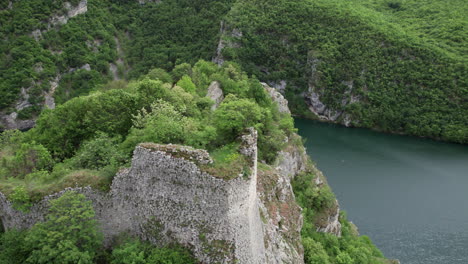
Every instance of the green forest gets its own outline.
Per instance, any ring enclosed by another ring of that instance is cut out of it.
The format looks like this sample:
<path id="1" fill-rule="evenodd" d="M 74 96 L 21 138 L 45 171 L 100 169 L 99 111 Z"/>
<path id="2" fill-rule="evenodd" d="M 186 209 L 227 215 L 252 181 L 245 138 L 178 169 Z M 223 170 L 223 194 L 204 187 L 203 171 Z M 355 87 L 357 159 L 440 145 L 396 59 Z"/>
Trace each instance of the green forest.
<path id="1" fill-rule="evenodd" d="M 209 61 L 216 56 L 219 38 L 229 43 L 221 52 L 224 58 L 239 63 L 248 74 L 254 75 L 262 81 L 273 83 L 283 80 L 287 81 L 286 94 L 294 114 L 314 118 L 303 95 L 312 90 L 320 94 L 320 100 L 330 109 L 344 113 L 335 122 L 342 122 L 348 117 L 352 126 L 365 127 L 387 132 L 419 136 L 460 143 L 468 142 L 467 106 L 468 96 L 467 65 L 467 20 L 468 4 L 460 0 L 443 1 L 383 0 L 349 1 L 334 0 L 254 1 L 233 0 L 221 1 L 202 0 L 196 1 L 173 0 L 152 2 L 89 0 L 87 12 L 69 19 L 68 23 L 50 26 L 50 17 L 67 13 L 62 1 L 14 1 L 13 8 L 8 8 L 10 1 L 4 0 L 0 2 L 1 43 L 0 78 L 0 108 L 5 115 L 17 111 L 19 119 L 36 118 L 43 108 L 44 94 L 50 92 L 50 82 L 59 77 L 59 84 L 54 96 L 56 103 L 62 103 L 74 97 L 85 94 L 113 79 L 134 79 L 156 67 L 171 71 L 175 65 L 186 62 L 192 64 L 201 59 Z M 15 103 L 22 98 L 21 88 L 28 91 L 28 107 L 16 110 Z M 233 29 L 241 32 L 242 38 L 229 33 Z M 36 40 L 32 33 L 36 29 L 42 32 Z M 116 64 L 114 72 L 110 71 L 109 63 Z M 80 1 L 69 1 L 73 7 Z M 225 32 L 220 32 L 222 22 Z"/>
<path id="2" fill-rule="evenodd" d="M 113 178 L 120 168 L 129 166 L 135 146 L 143 142 L 180 144 L 208 150 L 215 162 L 205 170 L 217 177 L 227 179 L 246 169 L 246 162 L 238 152 L 238 137 L 247 127 L 254 127 L 259 133 L 259 160 L 271 165 L 286 144 L 283 139 L 296 132 L 293 118 L 288 114 L 281 113 L 259 82 L 276 83 L 284 80 L 288 82 L 284 92 L 294 115 L 316 118 L 310 111 L 304 95 L 314 89 L 328 108 L 345 113 L 336 121 L 341 123 L 347 114 L 353 126 L 393 133 L 405 134 L 464 144 L 468 143 L 468 18 L 467 1 L 359 0 L 224 0 L 170 0 L 141 3 L 135 0 L 87 0 L 87 12 L 70 18 L 66 23 L 58 23 L 52 17 L 68 16 L 69 8 L 63 0 L 0 1 L 0 116 L 16 112 L 20 120 L 35 119 L 37 125 L 28 131 L 6 130 L 0 134 L 0 191 L 12 201 L 15 208 L 27 213 L 32 204 L 67 187 L 88 186 L 104 192 L 109 190 Z M 78 193 L 70 192 L 50 202 L 50 210 L 44 222 L 36 224 L 28 231 L 12 230 L 0 232 L 0 263 L 197 263 L 189 251 L 176 244 L 159 248 L 125 234 L 109 248 L 105 248 L 90 201 Z M 294 179 L 293 186 L 297 201 L 303 209 L 304 225 L 301 235 L 306 263 L 389 263 L 368 238 L 359 235 L 344 213 L 340 217 L 343 235 L 339 237 L 317 232 L 314 227 L 321 215 L 334 206 L 335 196 L 329 188 L 314 188 L 315 171 L 310 170 Z M 210 110 L 214 102 L 206 97 L 207 87 L 218 80 L 226 98 L 216 111 Z M 56 109 L 44 107 L 46 95 L 53 93 Z M 220 53 L 226 61 L 222 66 L 211 62 Z M 228 44 L 217 55 L 219 39 Z M 70 7 L 79 6 L 80 0 L 69 0 Z M 19 109 L 17 105 L 23 99 L 27 106 Z M 52 92 L 51 83 L 57 81 L 57 88 Z M 351 97 L 360 98 L 352 103 Z"/>
<path id="3" fill-rule="evenodd" d="M 271 82 L 288 81 L 286 94 L 296 115 L 310 116 L 301 94 L 308 91 L 308 87 L 314 87 L 314 91 L 321 94 L 320 100 L 332 109 L 350 114 L 352 126 L 372 128 L 380 131 L 401 133 L 462 143 L 468 143 L 468 113 L 467 44 L 468 6 L 466 1 L 324 1 L 320 0 L 270 1 L 239 1 L 235 3 L 227 17 L 228 25 L 241 31 L 242 38 L 226 34 L 226 41 L 236 43 L 222 50 L 225 58 L 240 62 L 246 71 Z M 355 102 L 349 100 L 351 96 L 361 98 Z"/>

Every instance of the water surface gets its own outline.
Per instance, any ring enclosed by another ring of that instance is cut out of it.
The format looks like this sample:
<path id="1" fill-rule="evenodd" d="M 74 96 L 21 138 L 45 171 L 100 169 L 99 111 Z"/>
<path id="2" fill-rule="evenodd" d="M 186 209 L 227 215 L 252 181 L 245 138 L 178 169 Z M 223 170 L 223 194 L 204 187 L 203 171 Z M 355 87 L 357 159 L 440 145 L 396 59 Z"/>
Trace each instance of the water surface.
<path id="1" fill-rule="evenodd" d="M 296 119 L 296 125 L 299 129 L 299 134 L 305 138 L 307 151 L 319 168 L 323 171 L 340 202 L 341 208 L 347 211 L 349 219 L 357 225 L 361 234 L 369 236 L 388 258 L 397 258 L 404 264 L 468 264 L 468 146 L 440 142 L 412 137 L 385 134 L 363 129 L 347 128 L 337 125 L 320 123 L 310 120 Z"/>

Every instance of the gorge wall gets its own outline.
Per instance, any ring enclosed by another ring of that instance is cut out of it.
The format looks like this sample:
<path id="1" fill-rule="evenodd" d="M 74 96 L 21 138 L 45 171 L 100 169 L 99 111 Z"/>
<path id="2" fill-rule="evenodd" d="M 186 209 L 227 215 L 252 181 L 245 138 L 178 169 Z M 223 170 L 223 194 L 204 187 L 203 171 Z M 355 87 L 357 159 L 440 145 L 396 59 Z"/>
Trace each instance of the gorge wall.
<path id="1" fill-rule="evenodd" d="M 135 149 L 131 168 L 123 169 L 115 176 L 109 193 L 98 192 L 88 187 L 68 189 L 46 197 L 40 202 L 36 204 L 26 213 L 13 209 L 11 203 L 0 192 L 0 217 L 6 230 L 13 228 L 29 228 L 37 222 L 42 221 L 47 213 L 49 201 L 61 196 L 65 191 L 72 190 L 82 193 L 88 197 L 92 202 L 107 244 L 111 244 L 115 237 L 124 232 L 134 235 L 159 245 L 177 242 L 191 249 L 202 263 L 233 263 L 237 260 L 241 263 L 303 263 L 300 233 L 302 225 L 301 209 L 296 205 L 290 182 L 290 176 L 296 172 L 294 168 L 288 175 L 280 170 L 290 169 L 283 163 L 278 163 L 278 170 L 267 174 L 263 173 L 257 182 L 257 161 L 256 131 L 252 130 L 242 137 L 242 144 L 239 151 L 251 161 L 250 175 L 246 177 L 241 174 L 233 180 L 226 180 L 214 177 L 202 171 L 200 165 L 211 163 L 211 159 L 206 151 L 173 145 L 141 144 Z M 257 189 L 263 192 L 258 194 Z M 282 195 L 269 195 L 278 193 Z"/>
<path id="2" fill-rule="evenodd" d="M 13 209 L 12 203 L 0 192 L 0 218 L 5 230 L 15 228 L 26 229 L 43 220 L 48 212 L 49 201 L 59 197 L 65 192 L 72 190 L 83 194 L 93 202 L 93 206 L 107 245 L 111 245 L 116 237 L 123 233 L 134 235 L 158 245 L 165 245 L 176 242 L 190 249 L 201 263 L 278 263 L 300 264 L 304 262 L 301 232 L 303 222 L 301 209 L 296 202 L 291 182 L 295 176 L 311 168 L 316 170 L 310 162 L 298 135 L 294 134 L 285 139 L 287 143 L 273 165 L 257 164 L 257 131 L 250 129 L 240 139 L 241 143 L 239 153 L 245 156 L 250 166 L 248 176 L 241 173 L 229 181 L 215 177 L 203 171 L 203 167 L 213 162 L 207 151 L 184 146 L 143 143 L 136 147 L 130 168 L 123 169 L 114 177 L 109 193 L 102 193 L 89 187 L 81 188 L 70 188 L 63 191 L 46 197 L 41 201 L 33 205 L 27 213 Z M 338 221 L 339 209 L 337 204 L 336 209 L 317 227 L 317 231 L 340 235 L 341 227 Z M 264 83 L 264 88 L 278 105 L 281 112 L 289 113 L 288 103 L 280 93 Z M 318 189 L 326 185 L 323 175 L 317 170 L 314 183 Z M 215 93 L 217 98 L 222 102 L 222 95 Z M 211 83 L 214 91 L 217 83 Z"/>

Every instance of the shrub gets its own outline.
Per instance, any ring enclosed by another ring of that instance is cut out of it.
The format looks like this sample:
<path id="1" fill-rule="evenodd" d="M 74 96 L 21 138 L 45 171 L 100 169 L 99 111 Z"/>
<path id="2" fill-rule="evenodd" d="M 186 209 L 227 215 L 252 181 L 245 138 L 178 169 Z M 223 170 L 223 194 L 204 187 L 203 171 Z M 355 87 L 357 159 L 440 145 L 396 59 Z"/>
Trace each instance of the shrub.
<path id="1" fill-rule="evenodd" d="M 29 195 L 25 188 L 23 186 L 19 186 L 14 189 L 12 194 L 10 194 L 9 199 L 11 200 L 14 209 L 26 212 L 28 211 L 32 204 L 31 204 Z"/>
<path id="2" fill-rule="evenodd" d="M 110 165 L 112 166 L 116 166 L 124 164 L 128 158 L 124 154 L 118 147 L 120 140 L 118 137 L 111 138 L 106 133 L 98 132 L 96 136 L 92 139 L 84 142 L 79 149 L 75 155 L 71 158 L 69 162 L 76 168 L 95 169 L 100 169 Z"/>
<path id="3" fill-rule="evenodd" d="M 27 259 L 27 263 L 83 263 L 92 263 L 98 251 L 101 247 L 102 237 L 97 228 L 98 226 L 96 220 L 94 219 L 95 215 L 92 204 L 84 195 L 69 191 L 64 193 L 62 196 L 54 200 L 50 201 L 50 209 L 45 221 L 35 224 L 25 238 L 26 243 L 26 247 L 31 253 Z"/>
<path id="4" fill-rule="evenodd" d="M 0 233 L 0 263 L 5 264 L 10 264 L 25 263 L 26 260 L 29 253 L 24 246 L 24 239 L 26 235 L 26 231 L 21 231 L 13 229 L 8 231 L 4 233 Z"/>
<path id="5" fill-rule="evenodd" d="M 177 82 L 177 86 L 178 86 L 182 87 L 185 91 L 192 94 L 196 92 L 196 88 L 197 89 L 195 85 L 192 81 L 190 77 L 186 75 L 185 75 Z"/>
<path id="6" fill-rule="evenodd" d="M 155 68 L 155 69 L 150 70 L 148 74 L 146 76 L 153 80 L 159 80 L 164 83 L 173 83 L 173 80 L 170 74 L 168 73 L 163 69 L 159 68 Z"/>

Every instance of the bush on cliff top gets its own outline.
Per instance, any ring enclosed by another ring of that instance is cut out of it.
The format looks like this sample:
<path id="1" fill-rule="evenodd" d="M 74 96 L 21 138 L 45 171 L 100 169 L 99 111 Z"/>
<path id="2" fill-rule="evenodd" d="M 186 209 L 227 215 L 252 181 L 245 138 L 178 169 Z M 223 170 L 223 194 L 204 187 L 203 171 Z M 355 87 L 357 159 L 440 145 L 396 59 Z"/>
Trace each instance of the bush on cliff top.
<path id="1" fill-rule="evenodd" d="M 38 119 L 36 127 L 27 132 L 6 132 L 1 135 L 0 162 L 5 165 L 0 169 L 0 190 L 9 196 L 21 188 L 26 190 L 32 200 L 40 199 L 45 194 L 58 191 L 65 187 L 83 186 L 90 184 L 95 188 L 106 190 L 119 167 L 128 165 L 133 151 L 136 145 L 143 142 L 189 145 L 198 148 L 205 148 L 212 152 L 236 142 L 240 134 L 248 127 L 254 127 L 258 132 L 259 159 L 273 163 L 279 150 L 284 146 L 286 137 L 294 131 L 293 120 L 289 115 L 281 114 L 267 93 L 255 78 L 249 78 L 237 65 L 229 63 L 222 67 L 206 61 L 199 61 L 193 67 L 187 64 L 176 67 L 177 71 L 169 74 L 160 69 L 127 84 L 106 87 L 89 95 L 74 98 L 52 110 L 45 110 Z M 226 98 L 215 111 L 210 110 L 214 102 L 205 97 L 209 85 L 215 80 L 219 82 Z M 232 160 L 231 168 L 237 168 L 238 172 L 231 176 L 225 173 L 216 173 L 223 168 L 215 164 L 208 169 L 215 175 L 224 175 L 223 178 L 233 178 L 247 170 L 240 154 L 237 160 Z M 171 74 L 178 77 L 180 69 L 185 73 L 180 77 L 185 83 L 185 89 L 173 83 L 164 83 L 160 78 L 172 82 Z M 224 160 L 219 164 L 226 164 Z"/>

